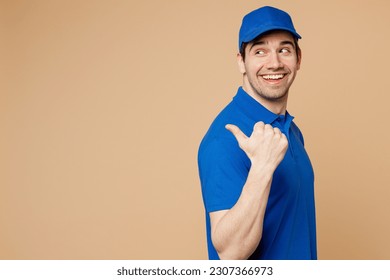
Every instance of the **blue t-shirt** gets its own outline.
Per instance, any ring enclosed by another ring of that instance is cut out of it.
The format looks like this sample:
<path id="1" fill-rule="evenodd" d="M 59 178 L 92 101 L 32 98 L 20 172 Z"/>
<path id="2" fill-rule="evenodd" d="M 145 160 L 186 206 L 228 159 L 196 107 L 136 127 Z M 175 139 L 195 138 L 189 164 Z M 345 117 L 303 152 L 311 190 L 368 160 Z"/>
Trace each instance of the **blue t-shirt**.
<path id="1" fill-rule="evenodd" d="M 252 134 L 254 124 L 260 121 L 278 128 L 286 135 L 289 143 L 287 151 L 284 158 L 275 171 L 274 174 L 264 219 L 262 238 L 258 247 L 249 259 L 317 259 L 315 210 L 314 193 L 314 175 L 312 166 L 304 147 L 304 141 L 300 131 L 293 121 L 293 117 L 286 112 L 286 115 L 278 115 L 268 110 L 249 95 L 240 87 L 236 95 L 215 119 L 202 141 L 199 148 L 198 159 L 199 172 L 202 190 L 202 194 L 206 212 L 206 225 L 209 259 L 220 259 L 212 243 L 209 213 L 215 211 L 230 209 L 234 206 L 240 195 L 247 178 L 251 165 L 250 160 L 240 148 L 236 139 L 225 127 L 226 124 L 235 124 L 248 136 Z"/>

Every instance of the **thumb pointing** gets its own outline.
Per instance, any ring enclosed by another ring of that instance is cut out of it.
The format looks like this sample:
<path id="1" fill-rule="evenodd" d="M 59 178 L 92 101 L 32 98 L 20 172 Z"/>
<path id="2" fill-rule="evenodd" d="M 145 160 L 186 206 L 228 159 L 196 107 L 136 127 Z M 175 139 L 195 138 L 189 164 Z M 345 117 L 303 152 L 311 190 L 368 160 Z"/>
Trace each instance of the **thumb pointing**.
<path id="1" fill-rule="evenodd" d="M 224 127 L 228 130 L 234 135 L 239 144 L 241 143 L 248 138 L 240 129 L 240 128 L 235 125 L 229 124 L 228 124 Z"/>

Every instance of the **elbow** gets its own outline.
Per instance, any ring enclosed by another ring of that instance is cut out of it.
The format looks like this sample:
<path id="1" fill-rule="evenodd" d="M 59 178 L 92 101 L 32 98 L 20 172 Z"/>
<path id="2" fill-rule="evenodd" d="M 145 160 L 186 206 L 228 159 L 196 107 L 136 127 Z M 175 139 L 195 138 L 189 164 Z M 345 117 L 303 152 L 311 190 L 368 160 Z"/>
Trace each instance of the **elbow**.
<path id="1" fill-rule="evenodd" d="M 230 249 L 222 250 L 217 250 L 218 255 L 221 261 L 222 260 L 247 260 L 251 255 L 254 251 L 242 250 L 241 250 L 238 248 L 228 248 Z"/>
<path id="2" fill-rule="evenodd" d="M 234 242 L 230 240 L 229 241 L 229 242 L 222 243 L 216 242 L 213 240 L 213 245 L 216 250 L 218 255 L 221 260 L 246 260 L 253 254 L 257 247 L 259 243 L 260 242 L 252 242 L 248 243 L 242 240 L 238 242 Z"/>
<path id="3" fill-rule="evenodd" d="M 226 251 L 219 251 L 217 250 L 218 255 L 220 260 L 246 260 L 250 257 L 245 255 L 244 254 L 240 254 L 237 252 L 225 250 Z"/>

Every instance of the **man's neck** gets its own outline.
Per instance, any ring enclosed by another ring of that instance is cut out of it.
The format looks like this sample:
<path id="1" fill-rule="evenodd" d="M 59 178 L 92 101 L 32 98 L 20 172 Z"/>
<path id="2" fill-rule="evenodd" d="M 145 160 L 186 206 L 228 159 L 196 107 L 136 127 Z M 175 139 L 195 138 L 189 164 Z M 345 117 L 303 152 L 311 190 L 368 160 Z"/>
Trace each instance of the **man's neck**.
<path id="1" fill-rule="evenodd" d="M 245 92 L 246 92 L 258 102 L 267 109 L 275 114 L 280 115 L 285 115 L 287 106 L 288 94 L 288 93 L 283 97 L 279 99 L 267 99 L 254 92 L 251 88 L 246 87 L 245 84 L 242 86 Z"/>

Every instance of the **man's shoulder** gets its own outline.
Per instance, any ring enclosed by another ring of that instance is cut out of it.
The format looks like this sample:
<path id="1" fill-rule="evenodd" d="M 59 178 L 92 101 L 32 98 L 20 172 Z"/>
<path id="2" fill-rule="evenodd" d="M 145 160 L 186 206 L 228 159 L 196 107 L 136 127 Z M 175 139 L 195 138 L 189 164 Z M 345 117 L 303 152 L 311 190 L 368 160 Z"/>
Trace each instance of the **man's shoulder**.
<path id="1" fill-rule="evenodd" d="M 292 120 L 290 128 L 293 133 L 299 138 L 302 143 L 303 144 L 304 144 L 304 140 L 303 135 L 300 129 L 297 124 L 293 121 Z"/>
<path id="2" fill-rule="evenodd" d="M 201 143 L 201 147 L 207 146 L 211 143 L 222 145 L 225 143 L 236 142 L 236 140 L 232 134 L 224 127 L 228 124 L 233 124 L 241 128 L 244 132 L 248 130 L 244 128 L 253 126 L 250 120 L 239 110 L 232 100 L 224 109 L 222 109 L 212 122 L 205 135 Z"/>
<path id="3" fill-rule="evenodd" d="M 200 144 L 198 154 L 199 152 L 199 159 L 204 158 L 209 158 L 211 154 L 220 156 L 225 153 L 231 153 L 235 151 L 239 150 L 238 144 L 232 133 L 224 127 L 228 124 L 236 124 L 239 117 L 233 104 L 229 103 L 215 118 L 212 122 L 204 136 Z"/>

